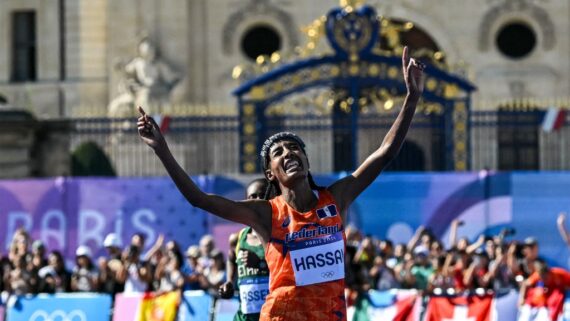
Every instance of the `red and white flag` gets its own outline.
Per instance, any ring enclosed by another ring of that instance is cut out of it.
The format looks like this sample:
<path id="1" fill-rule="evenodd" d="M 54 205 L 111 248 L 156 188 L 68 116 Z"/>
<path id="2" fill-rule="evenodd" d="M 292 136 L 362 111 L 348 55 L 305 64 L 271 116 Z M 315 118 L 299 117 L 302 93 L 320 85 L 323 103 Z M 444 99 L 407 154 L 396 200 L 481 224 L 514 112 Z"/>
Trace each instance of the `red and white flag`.
<path id="1" fill-rule="evenodd" d="M 542 127 L 543 131 L 547 132 L 551 132 L 560 129 L 564 125 L 565 119 L 565 110 L 557 107 L 550 107 L 545 113 L 542 123 Z"/>
<path id="2" fill-rule="evenodd" d="M 561 291 L 557 289 L 548 289 L 548 295 L 545 295 L 545 288 L 541 287 L 537 287 L 529 289 L 526 295 L 525 304 L 520 308 L 518 321 L 556 321 L 561 319 L 563 313 L 565 294 Z"/>
<path id="3" fill-rule="evenodd" d="M 485 295 L 481 296 L 475 295 L 469 296 L 437 297 L 431 297 L 428 303 L 425 319 L 425 321 L 492 321 L 494 295 Z"/>
<path id="4" fill-rule="evenodd" d="M 170 126 L 171 117 L 167 115 L 157 114 L 152 116 L 154 117 L 153 118 L 158 125 L 162 134 L 164 134 L 169 130 Z"/>
<path id="5" fill-rule="evenodd" d="M 379 291 L 371 290 L 364 296 L 359 299 L 354 306 L 349 307 L 347 313 L 347 319 L 353 321 L 373 321 L 377 320 L 388 321 L 420 321 L 421 298 L 416 290 L 399 290 Z"/>

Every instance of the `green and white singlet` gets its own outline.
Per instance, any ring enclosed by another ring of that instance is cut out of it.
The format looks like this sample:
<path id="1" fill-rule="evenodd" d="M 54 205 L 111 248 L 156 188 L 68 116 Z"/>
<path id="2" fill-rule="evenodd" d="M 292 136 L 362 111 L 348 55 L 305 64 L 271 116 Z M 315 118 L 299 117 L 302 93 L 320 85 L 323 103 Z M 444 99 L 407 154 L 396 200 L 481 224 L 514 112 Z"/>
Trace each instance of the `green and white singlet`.
<path id="1" fill-rule="evenodd" d="M 253 253 L 258 256 L 261 261 L 260 267 L 247 267 L 242 260 L 237 259 L 237 284 L 239 292 L 240 302 L 240 306 L 238 311 L 234 318 L 234 321 L 244 321 L 259 320 L 259 315 L 261 308 L 265 301 L 265 298 L 269 292 L 269 272 L 265 258 L 264 248 L 262 244 L 254 246 L 247 243 L 247 238 L 248 234 L 253 232 L 251 227 L 246 227 L 240 231 L 236 248 L 236 258 L 240 250 L 245 250 Z"/>

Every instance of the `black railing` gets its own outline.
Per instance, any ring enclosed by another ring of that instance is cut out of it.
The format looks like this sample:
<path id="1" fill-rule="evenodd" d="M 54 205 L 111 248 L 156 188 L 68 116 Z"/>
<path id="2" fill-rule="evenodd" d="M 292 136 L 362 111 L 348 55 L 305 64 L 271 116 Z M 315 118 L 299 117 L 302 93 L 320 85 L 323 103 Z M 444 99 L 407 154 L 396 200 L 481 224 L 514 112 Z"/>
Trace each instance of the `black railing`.
<path id="1" fill-rule="evenodd" d="M 513 112 L 509 111 L 471 111 L 469 126 L 470 140 L 469 154 L 471 170 L 491 169 L 500 170 L 570 170 L 570 129 L 564 128 L 548 133 L 540 129 L 544 111 Z M 239 169 L 239 125 L 237 116 L 207 116 L 203 117 L 174 117 L 170 121 L 166 135 L 175 156 L 184 168 L 191 174 L 213 173 L 237 173 Z M 118 174 L 122 176 L 160 176 L 165 174 L 155 155 L 142 143 L 138 137 L 133 119 L 102 118 L 78 118 L 72 120 L 75 128 L 71 138 L 71 150 L 75 149 L 82 142 L 93 141 L 103 148 L 111 160 Z M 448 138 L 443 116 L 417 114 L 404 146 L 395 162 L 391 165 L 390 170 L 407 171 L 444 171 L 445 143 Z M 313 172 L 331 172 L 335 170 L 334 154 L 336 128 L 330 115 L 273 116 L 268 127 L 270 131 L 291 130 L 296 132 L 305 140 Z M 359 116 L 357 144 L 355 149 L 357 162 L 361 162 L 380 145 L 396 115 L 373 114 Z"/>

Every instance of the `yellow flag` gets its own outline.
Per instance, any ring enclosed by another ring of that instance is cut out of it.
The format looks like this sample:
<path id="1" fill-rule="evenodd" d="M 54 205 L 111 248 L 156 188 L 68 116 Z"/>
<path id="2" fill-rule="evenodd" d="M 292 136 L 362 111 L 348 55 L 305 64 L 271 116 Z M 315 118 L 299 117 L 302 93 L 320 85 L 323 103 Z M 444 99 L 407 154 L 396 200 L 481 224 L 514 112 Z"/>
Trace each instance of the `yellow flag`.
<path id="1" fill-rule="evenodd" d="M 139 305 L 137 316 L 137 321 L 174 321 L 176 318 L 178 307 L 180 303 L 181 297 L 179 290 L 172 292 L 168 292 L 160 295 L 146 294 Z"/>

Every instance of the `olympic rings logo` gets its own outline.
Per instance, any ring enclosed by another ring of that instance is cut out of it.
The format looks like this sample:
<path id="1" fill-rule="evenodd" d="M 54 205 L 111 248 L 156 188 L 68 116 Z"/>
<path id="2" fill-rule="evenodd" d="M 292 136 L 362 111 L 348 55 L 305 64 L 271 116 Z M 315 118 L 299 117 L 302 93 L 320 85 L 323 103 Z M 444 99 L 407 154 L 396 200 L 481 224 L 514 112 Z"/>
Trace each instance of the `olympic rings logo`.
<path id="1" fill-rule="evenodd" d="M 79 310 L 74 310 L 68 313 L 62 310 L 56 310 L 50 313 L 46 311 L 42 310 L 37 310 L 30 316 L 29 321 L 87 321 L 87 318 L 84 312 Z"/>
<path id="2" fill-rule="evenodd" d="M 329 279 L 333 277 L 335 273 L 333 272 L 335 271 L 330 271 L 326 272 L 322 272 L 321 275 L 324 279 L 325 278 Z"/>

